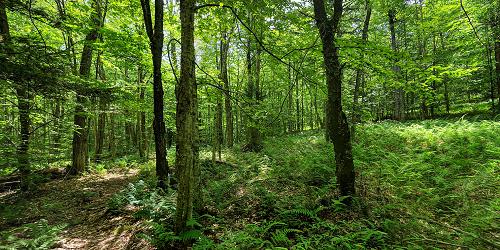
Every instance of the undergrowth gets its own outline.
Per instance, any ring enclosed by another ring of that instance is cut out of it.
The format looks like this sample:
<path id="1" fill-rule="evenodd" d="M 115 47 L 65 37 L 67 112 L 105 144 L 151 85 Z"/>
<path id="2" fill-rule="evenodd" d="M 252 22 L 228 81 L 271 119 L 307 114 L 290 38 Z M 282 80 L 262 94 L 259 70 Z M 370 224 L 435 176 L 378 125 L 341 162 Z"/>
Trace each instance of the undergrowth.
<path id="1" fill-rule="evenodd" d="M 223 163 L 211 163 L 208 153 L 202 152 L 202 190 L 205 207 L 201 208 L 190 223 L 192 230 L 181 236 L 172 234 L 172 217 L 175 211 L 174 193 L 161 193 L 148 188 L 148 182 L 140 182 L 132 185 L 110 202 L 117 208 L 134 205 L 137 213 L 147 220 L 149 229 L 144 236 L 160 248 L 168 246 L 175 241 L 194 241 L 194 249 L 421 249 L 445 248 L 499 249 L 500 245 L 500 129 L 500 123 L 492 120 L 457 119 L 453 120 L 433 120 L 407 123 L 385 122 L 358 126 L 353 149 L 356 168 L 358 194 L 350 208 L 344 206 L 336 190 L 333 149 L 320 132 L 308 132 L 283 137 L 267 138 L 262 153 L 244 153 L 237 149 L 223 151 Z M 169 209 L 158 208 L 167 204 Z"/>
<path id="2" fill-rule="evenodd" d="M 0 245 L 0 249 L 16 250 L 17 249 L 27 249 L 34 250 L 51 249 L 54 245 L 59 239 L 58 235 L 66 226 L 65 224 L 57 225 L 49 225 L 46 220 L 42 219 L 37 222 L 23 225 L 23 226 L 4 232 L 2 232 L 1 236 Z"/>

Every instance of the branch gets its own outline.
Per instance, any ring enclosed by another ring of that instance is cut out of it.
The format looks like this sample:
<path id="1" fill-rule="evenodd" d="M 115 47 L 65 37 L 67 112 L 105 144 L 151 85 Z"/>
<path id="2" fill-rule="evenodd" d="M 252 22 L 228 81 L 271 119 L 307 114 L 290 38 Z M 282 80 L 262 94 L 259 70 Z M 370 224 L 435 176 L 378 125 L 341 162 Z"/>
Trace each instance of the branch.
<path id="1" fill-rule="evenodd" d="M 215 4 L 204 4 L 195 7 L 195 11 L 196 11 L 203 8 L 210 7 L 220 7 L 230 9 L 232 13 L 240 23 L 244 26 L 246 30 L 248 30 L 255 39 L 261 48 L 268 54 L 279 62 L 285 65 L 290 67 L 290 68 L 309 82 L 317 85 L 319 84 L 311 80 L 304 74 L 297 69 L 292 65 L 284 61 L 283 60 L 283 59 L 272 52 L 266 47 L 264 45 L 260 38 L 257 35 L 241 18 L 236 11 L 236 9 L 231 6 L 227 5 Z"/>
<path id="2" fill-rule="evenodd" d="M 460 0 L 460 4 L 461 8 L 466 16 L 470 25 L 472 28 L 476 37 L 480 43 L 484 46 L 489 50 L 488 46 L 486 46 L 480 38 L 476 29 L 472 22 L 472 21 L 470 17 L 465 9 L 464 5 L 463 4 L 463 0 Z"/>

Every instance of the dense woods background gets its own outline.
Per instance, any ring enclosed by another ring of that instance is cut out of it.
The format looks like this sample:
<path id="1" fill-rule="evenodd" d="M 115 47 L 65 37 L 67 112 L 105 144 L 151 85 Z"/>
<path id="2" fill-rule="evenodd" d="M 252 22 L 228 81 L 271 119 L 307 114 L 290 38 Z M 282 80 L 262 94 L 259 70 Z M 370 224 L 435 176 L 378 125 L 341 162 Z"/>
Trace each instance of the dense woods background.
<path id="1" fill-rule="evenodd" d="M 500 170 L 500 2 L 496 0 L 337 0 L 333 1 L 267 0 L 252 1 L 152 0 L 74 0 L 0 0 L 0 185 L 2 244 L 9 247 L 52 247 L 66 222 L 65 237 L 73 236 L 75 226 L 85 222 L 56 218 L 54 211 L 77 209 L 86 204 L 108 217 L 135 214 L 126 221 L 131 229 L 131 247 L 185 248 L 193 245 L 202 249 L 261 249 L 277 247 L 294 249 L 409 248 L 499 248 Z M 39 194 L 69 191 L 82 192 L 81 201 L 65 200 L 71 196 L 53 197 L 48 202 L 62 206 L 54 210 L 38 208 L 39 217 L 22 219 L 44 202 Z M 89 176 L 125 175 L 123 182 L 95 184 Z M 91 248 L 98 243 L 90 241 L 82 248 Z M 134 236 L 140 232 L 149 243 Z M 127 173 L 115 172 L 125 167 Z"/>

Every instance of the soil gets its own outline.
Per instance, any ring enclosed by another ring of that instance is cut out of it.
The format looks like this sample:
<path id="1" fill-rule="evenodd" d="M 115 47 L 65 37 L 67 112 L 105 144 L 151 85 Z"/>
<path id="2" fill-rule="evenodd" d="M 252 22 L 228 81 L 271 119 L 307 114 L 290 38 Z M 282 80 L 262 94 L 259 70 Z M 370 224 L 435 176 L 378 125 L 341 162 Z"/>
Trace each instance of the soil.
<path id="1" fill-rule="evenodd" d="M 109 212 L 107 208 L 108 201 L 111 197 L 136 179 L 137 171 L 124 169 L 110 171 L 104 174 L 91 174 L 79 177 L 58 179 L 40 185 L 36 191 L 29 193 L 17 191 L 7 191 L 0 194 L 0 231 L 8 230 L 28 223 L 32 223 L 44 219 L 48 221 L 49 225 L 59 225 L 63 224 L 68 226 L 59 234 L 60 240 L 55 244 L 55 249 L 154 249 L 148 242 L 137 237 L 138 232 L 142 229 L 141 222 L 136 220 L 129 214 L 121 214 L 117 215 Z"/>

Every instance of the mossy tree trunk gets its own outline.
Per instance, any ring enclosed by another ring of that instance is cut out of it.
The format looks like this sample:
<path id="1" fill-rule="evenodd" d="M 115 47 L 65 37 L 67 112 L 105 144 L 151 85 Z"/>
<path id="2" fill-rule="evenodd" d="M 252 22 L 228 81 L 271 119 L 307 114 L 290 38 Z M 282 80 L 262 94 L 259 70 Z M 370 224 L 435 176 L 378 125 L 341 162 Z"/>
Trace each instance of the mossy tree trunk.
<path id="1" fill-rule="evenodd" d="M 176 215 L 174 227 L 176 233 L 179 234 L 189 229 L 186 224 L 192 217 L 194 204 L 200 201 L 194 201 L 200 197 L 194 193 L 199 191 L 195 188 L 199 184 L 198 153 L 198 144 L 197 90 L 195 76 L 194 32 L 194 24 L 195 0 L 185 0 L 180 2 L 181 38 L 181 72 L 180 81 L 176 87 L 176 97 L 177 101 L 176 114 L 176 126 L 177 130 L 176 143 L 176 172 L 178 180 L 178 191 L 177 198 Z"/>
<path id="2" fill-rule="evenodd" d="M 333 141 L 335 156 L 337 184 L 339 187 L 341 196 L 351 196 L 355 195 L 355 176 L 350 137 L 350 132 L 347 119 L 342 109 L 342 81 L 341 66 L 339 60 L 338 46 L 335 41 L 335 35 L 338 30 L 342 13 L 342 0 L 336 0 L 334 3 L 334 12 L 333 16 L 330 20 L 326 13 L 325 5 L 323 0 L 314 0 L 314 10 L 316 22 L 322 41 L 323 54 L 328 92 L 327 101 L 327 119 L 329 119 L 327 127 L 329 139 Z M 350 198 L 345 200 L 349 202 Z"/>

